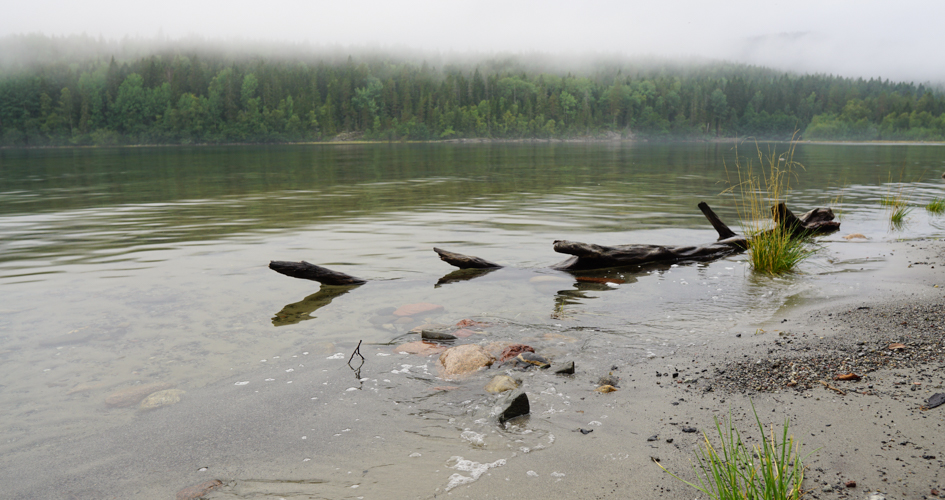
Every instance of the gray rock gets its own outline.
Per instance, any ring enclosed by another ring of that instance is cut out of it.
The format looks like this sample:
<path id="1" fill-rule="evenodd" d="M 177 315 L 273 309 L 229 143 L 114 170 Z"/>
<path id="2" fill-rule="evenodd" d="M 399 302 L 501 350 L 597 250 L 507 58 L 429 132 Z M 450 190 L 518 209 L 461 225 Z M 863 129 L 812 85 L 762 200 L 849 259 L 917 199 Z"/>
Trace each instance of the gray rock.
<path id="1" fill-rule="evenodd" d="M 569 361 L 567 362 L 553 365 L 552 367 L 555 374 L 567 375 L 571 375 L 575 373 L 574 361 Z"/>
<path id="2" fill-rule="evenodd" d="M 457 340 L 457 336 L 445 332 L 433 329 L 425 329 L 421 331 L 421 338 L 425 340 L 429 340 L 443 342 L 451 342 Z"/>

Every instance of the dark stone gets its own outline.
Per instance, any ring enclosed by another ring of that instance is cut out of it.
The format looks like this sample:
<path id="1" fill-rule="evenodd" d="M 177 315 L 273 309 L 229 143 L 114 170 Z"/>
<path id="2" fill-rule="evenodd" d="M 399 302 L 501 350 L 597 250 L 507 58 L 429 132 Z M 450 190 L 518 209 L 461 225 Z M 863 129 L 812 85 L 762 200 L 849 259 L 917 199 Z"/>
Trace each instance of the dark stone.
<path id="1" fill-rule="evenodd" d="M 568 362 L 564 363 L 554 366 L 554 370 L 553 370 L 555 374 L 567 375 L 571 375 L 575 373 L 575 369 L 573 360 Z"/>
<path id="2" fill-rule="evenodd" d="M 936 393 L 929 398 L 927 402 L 927 408 L 931 409 L 940 406 L 945 403 L 945 393 Z"/>
<path id="3" fill-rule="evenodd" d="M 445 332 L 434 330 L 425 330 L 427 329 L 421 331 L 421 339 L 426 340 L 445 342 L 451 342 L 456 340 L 458 338 L 456 336 Z"/>
<path id="4" fill-rule="evenodd" d="M 647 438 L 648 443 L 649 442 L 656 441 L 658 440 L 658 435 L 654 435 Z"/>
<path id="5" fill-rule="evenodd" d="M 683 427 L 682 430 L 682 432 L 687 433 L 693 433 L 697 432 L 697 429 L 693 427 Z"/>
<path id="6" fill-rule="evenodd" d="M 666 441 L 666 443 L 671 444 L 673 443 L 674 439 L 672 438 L 667 438 Z"/>
<path id="7" fill-rule="evenodd" d="M 513 360 L 515 367 L 518 368 L 527 369 L 536 366 L 543 369 L 551 366 L 547 359 L 533 352 L 522 352 L 516 356 Z"/>
<path id="8" fill-rule="evenodd" d="M 937 457 L 933 455 L 923 455 L 922 458 L 928 460 L 933 460 Z"/>
<path id="9" fill-rule="evenodd" d="M 499 422 L 503 423 L 511 419 L 521 416 L 526 415 L 530 413 L 530 406 L 528 398 L 524 391 L 519 391 L 512 394 L 506 399 L 505 408 L 499 416 Z"/>
<path id="10" fill-rule="evenodd" d="M 581 429 L 577 429 L 583 434 L 586 435 L 594 431 L 592 430 L 594 429 L 587 429 L 579 428 Z"/>

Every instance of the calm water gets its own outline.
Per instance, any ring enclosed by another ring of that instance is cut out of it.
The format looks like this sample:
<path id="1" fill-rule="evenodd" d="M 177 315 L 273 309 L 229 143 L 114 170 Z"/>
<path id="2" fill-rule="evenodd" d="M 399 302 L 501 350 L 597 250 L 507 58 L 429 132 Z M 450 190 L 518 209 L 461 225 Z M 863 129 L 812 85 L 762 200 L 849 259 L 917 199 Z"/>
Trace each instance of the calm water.
<path id="1" fill-rule="evenodd" d="M 945 219 L 915 208 L 902 228 L 890 228 L 881 198 L 899 193 L 916 205 L 944 195 L 945 149 L 939 146 L 799 145 L 794 159 L 807 166 L 794 180 L 788 206 L 798 213 L 820 205 L 842 210 L 842 228 L 795 277 L 769 278 L 752 275 L 741 255 L 709 264 L 596 273 L 625 280 L 619 287 L 583 282 L 545 267 L 567 257 L 553 252 L 552 241 L 564 239 L 606 244 L 640 243 L 683 244 L 715 241 L 716 235 L 695 206 L 704 199 L 734 228 L 738 217 L 731 195 L 723 194 L 734 171 L 735 152 L 730 144 L 503 144 L 499 145 L 323 145 L 301 146 L 95 149 L 0 152 L 0 443 L 5 460 L 42 461 L 44 444 L 92 436 L 153 417 L 129 408 L 107 408 L 105 397 L 130 385 L 163 382 L 194 393 L 245 378 L 249 388 L 267 383 L 291 383 L 292 371 L 326 371 L 354 382 L 343 363 L 360 340 L 367 359 L 364 376 L 389 385 L 388 403 L 417 396 L 437 382 L 430 360 L 397 354 L 392 346 L 412 339 L 407 331 L 423 322 L 453 324 L 467 317 L 489 322 L 488 341 L 526 340 L 544 353 L 583 364 L 631 363 L 772 319 L 781 307 L 803 301 L 862 293 L 858 272 L 883 266 L 876 241 L 944 235 Z M 326 300 L 316 283 L 280 276 L 265 267 L 270 260 L 305 260 L 371 280 L 368 284 Z M 434 246 L 478 256 L 509 266 L 479 278 L 436 286 L 438 279 L 453 270 L 432 252 Z M 390 308 L 426 301 L 445 307 L 428 317 L 395 322 Z M 265 364 L 279 366 L 279 380 L 260 375 Z M 846 241 L 840 235 L 860 232 L 871 239 Z M 753 157 L 756 146 L 744 144 L 739 152 Z"/>

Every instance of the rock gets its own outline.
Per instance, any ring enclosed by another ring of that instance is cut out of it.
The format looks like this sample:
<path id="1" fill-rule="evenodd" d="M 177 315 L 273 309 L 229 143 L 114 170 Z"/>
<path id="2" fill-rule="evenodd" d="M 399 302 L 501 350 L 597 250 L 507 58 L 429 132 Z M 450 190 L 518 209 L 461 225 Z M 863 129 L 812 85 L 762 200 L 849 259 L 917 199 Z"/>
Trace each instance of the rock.
<path id="1" fill-rule="evenodd" d="M 659 440 L 658 435 L 654 435 L 647 438 L 647 442 L 651 442 Z"/>
<path id="2" fill-rule="evenodd" d="M 850 488 L 855 488 L 857 484 L 856 481 L 852 480 L 851 480 L 844 483 L 845 487 Z"/>
<path id="3" fill-rule="evenodd" d="M 574 375 L 575 371 L 574 361 L 569 361 L 564 363 L 553 365 L 553 370 L 552 370 L 555 374 L 568 375 Z"/>
<path id="4" fill-rule="evenodd" d="M 116 408 L 133 406 L 137 404 L 150 394 L 173 387 L 172 384 L 162 382 L 156 383 L 132 386 L 115 392 L 106 397 L 105 404 L 110 407 Z"/>
<path id="5" fill-rule="evenodd" d="M 589 434 L 593 432 L 593 429 L 589 429 L 579 428 L 578 431 L 585 435 Z"/>
<path id="6" fill-rule="evenodd" d="M 405 353 L 426 356 L 443 353 L 447 348 L 437 344 L 420 341 L 415 341 L 399 345 L 394 348 L 394 351 L 398 353 Z"/>
<path id="7" fill-rule="evenodd" d="M 454 325 L 461 328 L 478 327 L 483 327 L 490 326 L 490 323 L 481 322 L 469 319 L 464 319 L 458 322 Z"/>
<path id="8" fill-rule="evenodd" d="M 478 345 L 472 344 L 466 344 L 447 349 L 439 356 L 439 362 L 443 369 L 444 376 L 449 377 L 464 375 L 474 372 L 482 368 L 490 366 L 495 362 L 495 358 Z"/>
<path id="9" fill-rule="evenodd" d="M 608 385 L 618 387 L 619 378 L 611 373 L 609 373 L 606 375 L 601 377 L 598 382 L 598 386 L 603 386 Z"/>
<path id="10" fill-rule="evenodd" d="M 515 367 L 526 369 L 536 366 L 543 369 L 551 366 L 547 359 L 532 352 L 524 352 L 517 355 L 513 360 Z"/>
<path id="11" fill-rule="evenodd" d="M 530 414 L 530 407 L 528 397 L 524 391 L 519 390 L 517 392 L 510 394 L 503 404 L 503 409 L 498 418 L 499 422 L 503 423 L 514 418 L 525 415 Z"/>
<path id="12" fill-rule="evenodd" d="M 421 338 L 424 340 L 440 341 L 445 342 L 450 342 L 455 341 L 458 337 L 452 334 L 441 331 L 435 330 L 421 330 Z"/>
<path id="13" fill-rule="evenodd" d="M 873 492 L 868 495 L 867 500 L 886 500 L 886 497 L 882 494 L 878 492 Z"/>
<path id="14" fill-rule="evenodd" d="M 143 400 L 139 406 L 139 409 L 144 410 L 148 410 L 170 405 L 175 404 L 181 401 L 181 397 L 186 391 L 178 389 L 170 389 L 166 390 L 158 391 L 149 395 Z"/>
<path id="15" fill-rule="evenodd" d="M 485 390 L 490 393 L 497 394 L 505 391 L 517 389 L 518 387 L 516 380 L 511 377 L 504 375 L 497 375 L 491 379 L 489 383 L 485 386 Z"/>
<path id="16" fill-rule="evenodd" d="M 452 332 L 454 333 L 452 334 L 458 338 L 466 338 L 476 334 L 482 334 L 485 332 L 480 332 L 464 328 Z"/>
<path id="17" fill-rule="evenodd" d="M 693 427 L 686 426 L 681 429 L 683 433 L 693 433 L 697 432 L 697 429 Z"/>
<path id="18" fill-rule="evenodd" d="M 929 410 L 945 404 L 945 393 L 936 393 L 931 396 L 928 400 L 926 406 Z"/>
<path id="19" fill-rule="evenodd" d="M 617 388 L 611 385 L 603 385 L 598 387 L 594 390 L 597 392 L 603 393 L 607 393 L 614 392 L 618 390 Z"/>
<path id="20" fill-rule="evenodd" d="M 212 490 L 222 485 L 222 482 L 218 480 L 210 480 L 180 490 L 176 495 L 176 500 L 195 500 L 205 496 Z"/>
<path id="21" fill-rule="evenodd" d="M 402 306 L 397 309 L 392 314 L 399 317 L 412 316 L 433 313 L 431 312 L 442 310 L 443 306 L 430 303 L 421 302 Z"/>
<path id="22" fill-rule="evenodd" d="M 530 346 L 522 344 L 513 344 L 504 348 L 498 358 L 500 362 L 504 362 L 515 357 L 524 352 L 528 352 L 535 353 L 534 349 Z"/>

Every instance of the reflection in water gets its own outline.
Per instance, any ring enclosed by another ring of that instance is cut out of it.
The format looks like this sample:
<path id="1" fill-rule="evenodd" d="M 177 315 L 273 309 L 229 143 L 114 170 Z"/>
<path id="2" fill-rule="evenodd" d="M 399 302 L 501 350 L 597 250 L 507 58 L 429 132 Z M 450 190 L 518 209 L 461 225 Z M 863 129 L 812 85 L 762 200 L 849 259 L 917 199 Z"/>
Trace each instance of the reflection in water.
<path id="1" fill-rule="evenodd" d="M 449 273 L 440 278 L 434 286 L 435 289 L 443 285 L 458 282 L 471 280 L 478 277 L 484 276 L 500 268 L 492 268 L 474 269 L 459 269 Z"/>
<path id="2" fill-rule="evenodd" d="M 301 301 L 284 306 L 272 319 L 272 324 L 277 327 L 296 324 L 302 321 L 313 319 L 316 317 L 310 315 L 317 310 L 331 303 L 333 299 L 346 293 L 360 286 L 361 285 L 339 286 L 335 286 L 321 285 L 319 291 L 306 297 Z"/>

